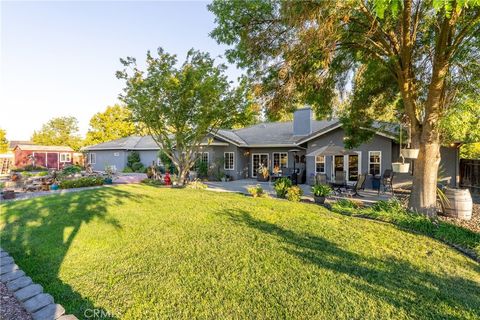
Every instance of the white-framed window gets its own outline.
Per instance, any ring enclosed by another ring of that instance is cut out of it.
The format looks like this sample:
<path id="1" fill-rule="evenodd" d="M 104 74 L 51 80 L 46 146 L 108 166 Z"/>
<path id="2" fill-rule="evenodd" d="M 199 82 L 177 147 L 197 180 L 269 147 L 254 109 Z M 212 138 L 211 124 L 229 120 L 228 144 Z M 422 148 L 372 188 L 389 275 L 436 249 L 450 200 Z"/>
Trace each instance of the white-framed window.
<path id="1" fill-rule="evenodd" d="M 320 173 L 324 174 L 325 172 L 325 156 L 321 155 L 316 155 L 315 158 L 315 171 L 316 173 Z"/>
<path id="2" fill-rule="evenodd" d="M 234 152 L 224 152 L 224 170 L 234 170 Z"/>
<path id="3" fill-rule="evenodd" d="M 209 152 L 203 152 L 201 156 L 201 161 L 208 164 L 209 162 Z"/>
<path id="4" fill-rule="evenodd" d="M 287 168 L 288 166 L 288 153 L 284 152 L 275 152 L 271 155 L 273 155 L 273 160 L 272 158 L 273 164 L 273 168 L 277 167 L 280 168 Z"/>
<path id="5" fill-rule="evenodd" d="M 88 158 L 88 163 L 91 164 L 96 164 L 96 154 L 94 153 L 89 153 Z"/>
<path id="6" fill-rule="evenodd" d="M 381 151 L 369 151 L 369 154 L 368 173 L 374 175 L 380 175 L 381 173 L 381 158 L 382 154 Z"/>
<path id="7" fill-rule="evenodd" d="M 113 155 L 114 157 L 118 157 L 119 156 L 119 152 L 114 152 Z"/>
<path id="8" fill-rule="evenodd" d="M 60 162 L 71 162 L 71 154 L 69 153 L 60 153 Z"/>

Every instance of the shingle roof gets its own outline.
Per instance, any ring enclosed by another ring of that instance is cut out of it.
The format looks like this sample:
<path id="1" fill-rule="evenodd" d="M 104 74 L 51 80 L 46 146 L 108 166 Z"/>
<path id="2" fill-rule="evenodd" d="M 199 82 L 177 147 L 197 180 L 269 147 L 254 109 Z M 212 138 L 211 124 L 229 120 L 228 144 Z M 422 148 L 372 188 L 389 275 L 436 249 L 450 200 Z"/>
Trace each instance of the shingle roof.
<path id="1" fill-rule="evenodd" d="M 83 148 L 83 150 L 89 151 L 90 150 L 156 150 L 160 149 L 152 137 L 148 135 L 149 136 L 131 136 L 110 141 Z"/>
<path id="2" fill-rule="evenodd" d="M 26 145 L 20 144 L 15 147 L 22 150 L 29 151 L 57 151 L 55 152 L 62 151 L 72 151 L 74 150 L 70 147 L 66 146 L 53 146 L 33 145 Z"/>
<path id="3" fill-rule="evenodd" d="M 293 121 L 263 123 L 244 128 L 231 130 L 221 129 L 213 134 L 218 138 L 237 145 L 245 147 L 274 146 L 294 146 L 309 140 L 341 125 L 338 119 L 330 120 L 311 120 L 312 130 L 312 134 L 304 136 L 293 135 Z M 82 148 L 87 151 L 92 150 L 159 150 L 158 146 L 151 136 L 132 136 Z M 378 130 L 391 134 L 398 130 L 398 125 L 386 123 L 375 123 L 373 127 Z"/>
<path id="4" fill-rule="evenodd" d="M 248 127 L 234 130 L 232 132 L 244 141 L 244 144 L 250 146 L 268 146 L 272 145 L 287 146 L 294 145 L 301 139 L 306 137 L 293 135 L 293 124 L 292 120 L 287 122 L 279 122 L 263 123 Z M 316 133 L 333 125 L 338 124 L 338 119 L 332 120 L 323 120 L 319 121 L 315 120 L 311 120 L 312 132 Z"/>
<path id="5" fill-rule="evenodd" d="M 14 140 L 10 140 L 12 141 L 9 141 L 9 147 L 10 149 L 14 149 L 17 145 L 33 145 L 35 144 L 31 141 Z"/>

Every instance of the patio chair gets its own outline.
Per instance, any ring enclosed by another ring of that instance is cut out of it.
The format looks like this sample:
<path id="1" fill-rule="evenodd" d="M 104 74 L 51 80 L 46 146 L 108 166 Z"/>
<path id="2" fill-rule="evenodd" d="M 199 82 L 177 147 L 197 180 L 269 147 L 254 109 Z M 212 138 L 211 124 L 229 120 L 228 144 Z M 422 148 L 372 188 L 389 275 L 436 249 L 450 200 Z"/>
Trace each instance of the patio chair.
<path id="1" fill-rule="evenodd" d="M 341 193 L 342 193 L 341 187 L 342 188 L 344 188 L 346 186 L 345 179 L 345 175 L 343 171 L 336 171 L 335 174 L 335 178 L 332 184 L 336 192 Z"/>
<path id="2" fill-rule="evenodd" d="M 317 173 L 315 177 L 315 184 L 327 184 L 327 176 L 328 175 L 324 174 Z"/>
<path id="3" fill-rule="evenodd" d="M 387 188 L 390 188 L 392 195 L 394 195 L 393 182 L 393 178 L 394 174 L 393 170 L 389 169 L 386 169 L 383 174 L 380 182 L 380 186 L 378 190 L 378 194 L 380 194 L 380 191 L 382 188 L 383 185 L 383 193 L 386 193 Z"/>
<path id="4" fill-rule="evenodd" d="M 360 174 L 355 184 L 351 189 L 353 192 L 352 196 L 353 196 L 364 197 L 357 192 L 360 190 L 364 190 L 365 186 L 366 179 L 367 175 L 365 174 Z"/>

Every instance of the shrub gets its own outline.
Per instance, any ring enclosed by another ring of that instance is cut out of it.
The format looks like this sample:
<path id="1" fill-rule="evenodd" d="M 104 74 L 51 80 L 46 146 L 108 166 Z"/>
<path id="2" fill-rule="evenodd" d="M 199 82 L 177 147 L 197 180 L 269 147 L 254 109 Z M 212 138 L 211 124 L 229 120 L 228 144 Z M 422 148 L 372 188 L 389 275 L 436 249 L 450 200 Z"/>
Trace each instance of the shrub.
<path id="1" fill-rule="evenodd" d="M 160 180 L 149 179 L 147 178 L 148 179 L 143 179 L 141 182 L 141 183 L 154 186 L 163 185 L 164 183 Z"/>
<path id="2" fill-rule="evenodd" d="M 85 187 L 95 186 L 99 186 L 104 184 L 104 179 L 101 177 L 83 177 L 81 178 L 68 180 L 64 180 L 59 183 L 59 187 L 62 189 L 78 188 Z"/>
<path id="3" fill-rule="evenodd" d="M 26 165 L 26 166 L 19 168 L 11 168 L 11 171 L 16 172 L 33 171 L 48 171 L 48 169 L 46 167 L 40 166 Z"/>
<path id="4" fill-rule="evenodd" d="M 198 165 L 197 166 L 197 172 L 199 177 L 202 178 L 206 178 L 208 175 L 208 163 L 204 161 L 199 161 Z"/>
<path id="5" fill-rule="evenodd" d="M 83 170 L 82 169 L 80 166 L 76 165 L 71 165 L 63 168 L 62 173 L 62 174 L 66 175 L 70 175 L 74 174 L 79 173 Z"/>
<path id="6" fill-rule="evenodd" d="M 299 202 L 301 199 L 302 194 L 303 196 L 303 190 L 298 186 L 292 186 L 290 187 L 289 187 L 286 194 L 286 198 L 290 201 Z"/>
<path id="7" fill-rule="evenodd" d="M 274 183 L 274 189 L 276 193 L 277 197 L 281 198 L 285 198 L 288 190 L 292 185 L 292 183 L 290 179 L 286 177 L 284 177 L 277 179 Z"/>
<path id="8" fill-rule="evenodd" d="M 127 167 L 134 169 L 133 165 L 136 163 L 137 163 L 141 162 L 140 155 L 137 151 L 133 151 L 131 152 L 130 152 L 127 158 Z"/>
<path id="9" fill-rule="evenodd" d="M 256 184 L 258 185 L 248 187 L 247 190 L 254 198 L 259 197 L 261 197 L 265 195 L 263 188 L 260 185 Z"/>
<path id="10" fill-rule="evenodd" d="M 332 189 L 329 185 L 323 184 L 317 184 L 312 187 L 312 194 L 313 192 L 314 196 L 321 197 L 327 197 L 332 194 L 333 190 Z"/>
<path id="11" fill-rule="evenodd" d="M 121 171 L 124 173 L 132 173 L 134 172 L 132 168 L 128 167 L 126 167 Z"/>
<path id="12" fill-rule="evenodd" d="M 39 177 L 46 176 L 48 175 L 48 171 L 42 171 L 38 173 L 37 172 L 36 176 L 41 176 Z"/>
<path id="13" fill-rule="evenodd" d="M 134 172 L 144 172 L 145 170 L 145 169 L 142 163 L 140 162 L 136 162 L 134 163 L 133 163 L 131 167 Z"/>
<path id="14" fill-rule="evenodd" d="M 199 180 L 197 180 L 190 182 L 187 186 L 187 188 L 194 189 L 199 189 L 203 190 L 207 188 L 207 185 L 203 183 Z"/>

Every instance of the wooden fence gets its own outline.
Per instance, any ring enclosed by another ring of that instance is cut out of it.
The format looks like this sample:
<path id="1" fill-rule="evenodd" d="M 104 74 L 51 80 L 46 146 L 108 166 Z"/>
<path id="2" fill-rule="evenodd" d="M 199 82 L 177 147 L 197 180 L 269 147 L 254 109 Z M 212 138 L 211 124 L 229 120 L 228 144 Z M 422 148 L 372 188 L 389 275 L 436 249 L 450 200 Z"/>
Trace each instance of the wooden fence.
<path id="1" fill-rule="evenodd" d="M 467 187 L 475 190 L 480 192 L 480 160 L 464 159 L 460 159 L 460 185 L 463 187 Z"/>

